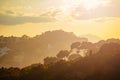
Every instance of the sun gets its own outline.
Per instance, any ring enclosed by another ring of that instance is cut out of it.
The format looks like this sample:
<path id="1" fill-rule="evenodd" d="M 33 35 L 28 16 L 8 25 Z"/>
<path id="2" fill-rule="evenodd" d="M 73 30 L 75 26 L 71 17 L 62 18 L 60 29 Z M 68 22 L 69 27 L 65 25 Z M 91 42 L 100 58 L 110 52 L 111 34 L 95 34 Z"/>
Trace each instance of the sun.
<path id="1" fill-rule="evenodd" d="M 82 3 L 83 5 L 87 10 L 96 8 L 97 7 L 98 7 L 104 3 L 104 1 L 100 0 L 82 0 Z"/>
<path id="2" fill-rule="evenodd" d="M 73 19 L 73 16 L 77 18 L 79 18 L 83 13 L 84 15 L 84 12 L 90 13 L 96 9 L 97 8 L 99 8 L 103 6 L 107 6 L 110 0 L 62 0 L 62 3 L 60 7 L 61 12 L 59 18 L 58 18 L 59 20 L 62 16 L 64 20 L 65 19 L 69 19 L 67 18 Z"/>
<path id="3" fill-rule="evenodd" d="M 102 5 L 107 4 L 105 3 L 109 0 L 63 0 L 63 5 L 65 6 L 64 9 L 66 6 L 69 7 L 82 6 L 86 9 L 88 10 L 93 9 Z"/>

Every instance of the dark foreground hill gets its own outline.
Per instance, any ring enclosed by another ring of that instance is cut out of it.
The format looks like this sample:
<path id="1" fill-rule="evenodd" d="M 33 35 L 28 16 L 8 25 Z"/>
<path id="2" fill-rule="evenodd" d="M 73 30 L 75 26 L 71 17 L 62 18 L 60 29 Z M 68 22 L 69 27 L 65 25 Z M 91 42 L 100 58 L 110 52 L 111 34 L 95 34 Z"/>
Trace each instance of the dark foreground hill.
<path id="1" fill-rule="evenodd" d="M 35 64 L 21 69 L 17 68 L 1 68 L 0 71 L 0 80 L 120 80 L 120 44 L 120 40 L 116 39 L 110 39 L 106 41 L 101 41 L 97 43 L 83 42 L 84 43 L 76 42 L 71 45 L 71 50 L 63 50 L 58 53 L 56 57 L 47 57 L 47 58 L 43 60 L 46 61 L 46 59 L 52 59 L 52 61 L 46 64 L 47 63 L 41 64 Z M 82 49 L 87 50 L 85 57 L 78 55 Z M 78 50 L 74 53 L 74 57 L 72 51 L 75 51 L 73 50 Z M 95 50 L 98 48 L 99 48 L 97 51 Z M 75 56 L 77 53 L 77 57 Z M 73 55 L 72 56 L 72 57 L 69 56 Z"/>

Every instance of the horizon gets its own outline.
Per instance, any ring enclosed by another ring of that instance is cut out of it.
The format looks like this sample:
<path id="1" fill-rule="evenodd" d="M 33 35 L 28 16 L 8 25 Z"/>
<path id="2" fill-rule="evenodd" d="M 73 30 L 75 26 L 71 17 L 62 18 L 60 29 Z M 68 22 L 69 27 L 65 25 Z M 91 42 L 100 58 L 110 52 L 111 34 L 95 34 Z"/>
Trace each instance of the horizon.
<path id="1" fill-rule="evenodd" d="M 50 32 L 57 31 L 63 31 L 68 33 L 72 33 L 77 37 L 83 38 L 87 38 L 89 42 L 93 42 L 94 43 L 102 40 L 115 39 L 120 39 L 120 38 L 116 37 L 112 37 L 106 38 L 105 39 L 99 36 L 92 34 L 88 34 L 90 33 L 86 34 L 77 35 L 73 32 L 69 31 L 65 31 L 61 29 L 57 29 L 59 30 L 49 30 Z M 42 32 L 38 34 L 36 34 L 32 36 L 24 34 L 19 36 L 13 35 L 0 35 L 0 36 L 7 37 L 11 37 L 11 36 L 15 37 L 19 37 L 19 38 L 25 35 L 31 38 L 38 36 L 36 35 L 40 35 L 40 36 L 46 32 L 49 32 L 47 31 L 43 32 Z"/>
<path id="2" fill-rule="evenodd" d="M 0 36 L 7 37 L 15 37 L 20 38 L 24 36 L 28 36 L 29 38 L 33 38 L 37 36 L 41 36 L 45 33 L 48 32 L 52 32 L 50 33 L 55 32 L 56 32 L 60 31 L 61 33 L 61 31 L 67 33 L 71 33 L 77 37 L 84 38 L 88 39 L 89 42 L 94 42 L 92 43 L 99 42 L 101 40 L 108 40 L 106 39 L 102 39 L 101 37 L 91 34 L 87 34 L 78 36 L 73 32 L 68 32 L 61 29 L 59 30 L 54 30 L 43 32 L 40 34 L 36 34 L 38 35 L 31 36 L 24 34 L 20 36 L 8 35 L 10 36 L 0 35 Z M 109 38 L 107 39 L 111 39 L 113 38 Z M 115 38 L 113 39 L 117 39 L 119 38 Z"/>

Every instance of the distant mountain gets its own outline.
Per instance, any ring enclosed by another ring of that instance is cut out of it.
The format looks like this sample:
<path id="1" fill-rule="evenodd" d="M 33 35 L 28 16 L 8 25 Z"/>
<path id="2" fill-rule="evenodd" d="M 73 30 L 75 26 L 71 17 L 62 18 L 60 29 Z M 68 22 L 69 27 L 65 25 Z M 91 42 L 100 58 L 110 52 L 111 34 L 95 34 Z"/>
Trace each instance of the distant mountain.
<path id="1" fill-rule="evenodd" d="M 89 40 L 86 38 L 81 38 L 76 36 L 72 33 L 70 32 L 66 32 L 61 30 L 57 30 L 55 31 L 48 31 L 34 37 L 32 37 L 32 38 L 25 35 L 21 37 L 15 37 L 13 36 L 9 37 L 5 37 L 1 36 L 0 39 L 0 49 L 3 50 L 2 48 L 6 48 L 5 47 L 9 49 L 10 50 L 5 53 L 7 54 L 0 53 L 2 56 L 0 58 L 0 66 L 11 67 L 9 66 L 14 66 L 21 67 L 29 65 L 35 63 L 42 62 L 43 58 L 45 58 L 47 56 L 52 56 L 56 54 L 61 50 L 69 49 L 70 48 L 69 46 L 74 42 L 79 42 L 77 41 L 81 42 L 85 41 L 85 42 Z"/>
<path id="2" fill-rule="evenodd" d="M 95 35 L 89 34 L 85 34 L 87 35 L 81 35 L 81 37 L 89 38 L 88 39 L 88 41 L 92 42 L 95 43 L 93 42 L 97 42 L 103 39 Z"/>

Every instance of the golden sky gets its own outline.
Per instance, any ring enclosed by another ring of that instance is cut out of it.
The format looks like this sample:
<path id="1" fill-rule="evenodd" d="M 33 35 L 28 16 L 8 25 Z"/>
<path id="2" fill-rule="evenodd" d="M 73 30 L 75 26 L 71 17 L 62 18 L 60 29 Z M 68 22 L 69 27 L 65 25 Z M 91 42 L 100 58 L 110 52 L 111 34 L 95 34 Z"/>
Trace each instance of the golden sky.
<path id="1" fill-rule="evenodd" d="M 105 39 L 108 38 L 120 38 L 120 0 L 0 0 L 0 35 L 8 36 L 12 35 L 16 36 L 20 36 L 25 34 L 29 36 L 34 36 L 42 33 L 43 32 L 50 30 L 56 30 L 61 29 L 70 32 L 74 32 L 76 35 L 81 36 L 79 35 L 92 34 L 98 36 Z"/>

